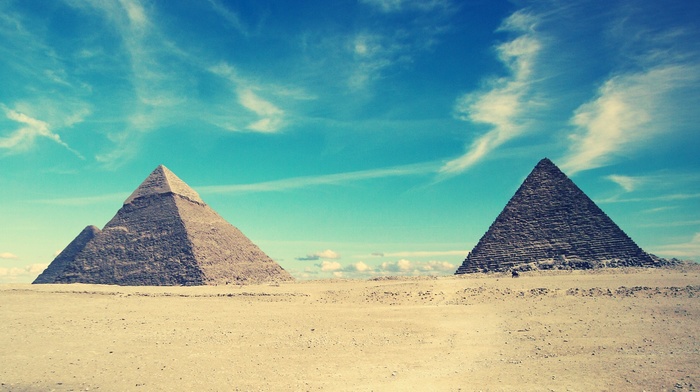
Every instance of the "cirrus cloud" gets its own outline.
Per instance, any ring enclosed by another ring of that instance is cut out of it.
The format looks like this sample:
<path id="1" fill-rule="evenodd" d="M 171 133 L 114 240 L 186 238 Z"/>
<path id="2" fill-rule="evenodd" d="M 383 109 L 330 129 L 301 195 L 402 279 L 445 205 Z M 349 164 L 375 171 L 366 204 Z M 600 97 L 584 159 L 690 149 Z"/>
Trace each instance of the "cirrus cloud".
<path id="1" fill-rule="evenodd" d="M 7 149 L 13 151 L 24 151 L 32 147 L 35 141 L 39 137 L 46 138 L 62 146 L 82 159 L 81 155 L 62 140 L 59 135 L 52 131 L 49 123 L 32 117 L 24 113 L 9 108 L 4 105 L 0 105 L 8 119 L 24 125 L 5 137 L 0 137 L 0 149 Z"/>
<path id="2" fill-rule="evenodd" d="M 693 237 L 688 241 L 674 244 L 660 245 L 652 248 L 653 252 L 666 257 L 676 257 L 692 259 L 696 261 L 700 261 L 700 233 L 695 233 Z"/>
<path id="3" fill-rule="evenodd" d="M 607 165 L 620 155 L 645 145 L 654 137 L 673 126 L 675 108 L 667 104 L 671 95 L 691 85 L 698 85 L 700 69 L 697 65 L 663 64 L 651 68 L 645 71 L 636 73 L 616 75 L 605 82 L 594 99 L 580 106 L 575 112 L 571 120 L 576 130 L 570 135 L 571 145 L 561 167 L 570 174 Z"/>
<path id="4" fill-rule="evenodd" d="M 535 16 L 524 11 L 518 11 L 505 20 L 499 30 L 519 33 L 517 37 L 495 47 L 499 60 L 510 70 L 510 75 L 490 80 L 482 90 L 466 94 L 456 100 L 454 111 L 457 119 L 477 124 L 485 124 L 490 128 L 486 133 L 477 137 L 468 145 L 465 154 L 446 163 L 439 171 L 444 174 L 456 174 L 462 172 L 472 166 L 498 147 L 521 134 L 524 130 L 522 116 L 527 105 L 526 98 L 530 92 L 534 66 L 541 48 L 540 38 L 534 28 L 537 23 Z"/>

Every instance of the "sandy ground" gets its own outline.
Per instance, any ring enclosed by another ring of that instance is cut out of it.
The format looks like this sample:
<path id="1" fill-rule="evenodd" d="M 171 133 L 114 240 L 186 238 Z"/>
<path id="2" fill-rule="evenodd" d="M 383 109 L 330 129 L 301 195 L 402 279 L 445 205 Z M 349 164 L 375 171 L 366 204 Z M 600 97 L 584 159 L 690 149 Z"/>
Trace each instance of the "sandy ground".
<path id="1" fill-rule="evenodd" d="M 238 390 L 300 391 L 383 391 L 387 390 L 452 391 L 700 391 L 700 270 L 696 266 L 673 269 L 638 269 L 595 272 L 529 273 L 515 279 L 502 275 L 367 281 L 322 281 L 236 287 L 128 287 L 85 285 L 0 285 L 0 391 L 92 390 L 107 391 L 215 391 Z"/>

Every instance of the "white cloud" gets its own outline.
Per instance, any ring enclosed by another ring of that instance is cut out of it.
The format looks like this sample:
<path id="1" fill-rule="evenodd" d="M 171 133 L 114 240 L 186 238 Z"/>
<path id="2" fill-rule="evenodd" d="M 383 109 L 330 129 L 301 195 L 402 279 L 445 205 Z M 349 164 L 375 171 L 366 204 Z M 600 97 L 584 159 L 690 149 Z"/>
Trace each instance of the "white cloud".
<path id="1" fill-rule="evenodd" d="M 361 0 L 361 2 L 374 6 L 385 12 L 395 11 L 400 9 L 402 4 L 406 1 L 403 0 Z"/>
<path id="2" fill-rule="evenodd" d="M 373 82 L 381 78 L 383 70 L 402 60 L 401 54 L 407 49 L 393 39 L 376 34 L 372 34 L 364 32 L 351 37 L 348 45 L 348 50 L 352 55 L 354 63 L 354 67 L 348 79 L 348 85 L 351 90 L 355 91 L 363 89 Z"/>
<path id="3" fill-rule="evenodd" d="M 241 19 L 239 15 L 235 12 L 230 10 L 224 5 L 217 0 L 208 0 L 213 10 L 226 21 L 229 25 L 233 27 L 237 30 L 244 35 L 248 35 L 248 29 Z"/>
<path id="4" fill-rule="evenodd" d="M 379 267 L 379 271 L 400 272 L 405 272 L 413 270 L 413 263 L 406 259 L 401 259 L 394 262 L 383 262 Z"/>
<path id="5" fill-rule="evenodd" d="M 105 203 L 105 204 L 109 203 L 111 205 L 116 202 L 125 200 L 129 195 L 129 193 L 114 193 L 110 194 L 106 194 L 93 196 L 64 198 L 42 199 L 33 200 L 32 202 L 42 204 L 66 206 L 81 206 Z"/>
<path id="6" fill-rule="evenodd" d="M 457 267 L 453 264 L 445 261 L 435 261 L 421 262 L 411 261 L 407 259 L 401 259 L 394 262 L 384 262 L 378 266 L 376 272 L 382 275 L 390 274 L 391 275 L 422 275 L 445 274 L 453 274 Z"/>
<path id="7" fill-rule="evenodd" d="M 325 260 L 318 264 L 316 265 L 324 272 L 329 272 L 338 271 L 342 269 L 342 265 L 339 262 L 335 261 L 329 261 Z"/>
<path id="8" fill-rule="evenodd" d="M 12 267 L 8 268 L 0 267 L 0 283 L 21 283 L 30 282 L 48 267 L 48 264 L 32 264 L 24 267 Z"/>
<path id="9" fill-rule="evenodd" d="M 181 66 L 180 61 L 188 55 L 181 50 L 161 32 L 157 16 L 149 14 L 154 8 L 145 9 L 140 0 L 120 0 L 116 2 L 93 0 L 86 1 L 71 1 L 69 3 L 74 7 L 99 13 L 105 17 L 113 31 L 119 36 L 130 68 L 129 81 L 135 92 L 138 105 L 134 105 L 132 111 L 135 116 L 144 115 L 147 111 L 149 116 L 160 119 L 168 118 L 177 112 L 149 112 L 149 110 L 171 108 L 187 101 L 186 78 L 177 77 Z M 138 129 L 138 125 L 132 125 L 139 132 L 145 128 Z"/>
<path id="10" fill-rule="evenodd" d="M 315 255 L 325 259 L 338 259 L 340 258 L 340 254 L 330 249 L 326 249 L 326 250 L 319 252 L 315 253 Z"/>
<path id="11" fill-rule="evenodd" d="M 119 2 L 125 10 L 131 25 L 137 28 L 142 28 L 149 22 L 144 9 L 141 5 L 138 0 L 120 0 Z"/>
<path id="12" fill-rule="evenodd" d="M 308 255 L 304 257 L 299 257 L 295 259 L 297 260 L 306 261 L 310 260 L 329 259 L 340 259 L 340 254 L 330 249 L 325 249 L 327 250 L 317 252 L 312 254 L 308 254 Z"/>
<path id="13" fill-rule="evenodd" d="M 423 264 L 419 267 L 424 271 L 435 271 L 453 273 L 457 270 L 457 266 L 451 263 L 444 261 L 430 261 Z"/>
<path id="14" fill-rule="evenodd" d="M 664 257 L 689 258 L 700 262 L 700 233 L 695 233 L 693 237 L 687 242 L 675 244 L 664 245 L 653 247 L 652 253 L 658 254 Z"/>
<path id="15" fill-rule="evenodd" d="M 436 8 L 449 6 L 450 2 L 446 0 L 361 0 L 361 2 L 377 8 L 381 11 L 386 13 L 397 12 L 408 10 L 430 11 Z"/>
<path id="16" fill-rule="evenodd" d="M 79 154 L 64 142 L 63 142 L 58 134 L 52 132 L 48 123 L 31 117 L 23 113 L 14 110 L 0 104 L 0 106 L 4 111 L 7 118 L 11 120 L 26 125 L 11 133 L 8 137 L 0 137 L 0 148 L 16 151 L 25 151 L 32 147 L 37 137 L 41 137 L 49 139 L 62 146 L 73 153 L 82 158 Z"/>
<path id="17" fill-rule="evenodd" d="M 408 165 L 377 169 L 315 176 L 299 177 L 278 180 L 251 184 L 227 185 L 217 185 L 197 187 L 197 191 L 201 194 L 259 192 L 283 191 L 288 190 L 323 185 L 340 185 L 351 182 L 382 178 L 422 175 L 427 174 L 434 173 L 437 167 L 437 164 L 431 162 L 419 164 Z"/>
<path id="18" fill-rule="evenodd" d="M 333 261 L 325 260 L 311 267 L 307 266 L 300 274 L 306 278 L 317 277 L 333 277 L 356 278 L 361 279 L 380 276 L 410 276 L 433 275 L 452 275 L 458 267 L 450 262 L 433 260 L 425 262 L 419 261 L 414 261 L 402 258 L 394 261 L 385 261 L 378 265 L 373 265 L 369 264 L 364 261 L 359 261 L 345 265 L 337 261 Z"/>
<path id="19" fill-rule="evenodd" d="M 284 111 L 283 111 L 270 102 L 261 98 L 250 89 L 242 89 L 238 91 L 238 100 L 241 105 L 261 117 L 260 119 L 248 125 L 247 128 L 254 131 L 269 133 L 278 131 L 282 127 Z"/>
<path id="20" fill-rule="evenodd" d="M 621 187 L 627 192 L 631 192 L 638 188 L 645 180 L 641 177 L 636 177 L 620 175 L 610 175 L 605 178 L 617 184 Z"/>
<path id="21" fill-rule="evenodd" d="M 496 47 L 499 58 L 509 69 L 511 75 L 492 80 L 488 83 L 486 89 L 466 94 L 457 100 L 454 111 L 457 118 L 469 122 L 488 125 L 490 130 L 473 140 L 463 155 L 446 163 L 440 171 L 446 174 L 455 174 L 464 171 L 482 159 L 488 154 L 506 142 L 520 135 L 524 131 L 522 118 L 526 105 L 526 98 L 529 93 L 534 66 L 542 45 L 534 29 L 536 18 L 530 14 L 520 11 L 511 15 L 501 26 L 501 30 L 516 32 L 521 35 Z"/>
<path id="22" fill-rule="evenodd" d="M 371 254 L 370 256 L 377 257 L 399 257 L 403 258 L 412 257 L 420 257 L 443 256 L 465 256 L 470 252 L 467 250 L 452 250 L 450 251 L 415 251 L 393 252 L 376 252 Z"/>
<path id="23" fill-rule="evenodd" d="M 700 174 L 687 172 L 673 172 L 664 170 L 662 171 L 638 176 L 616 175 L 617 174 L 606 176 L 605 178 L 617 184 L 623 189 L 625 193 L 632 192 L 637 192 L 641 195 L 632 199 L 628 197 L 624 198 L 625 194 L 618 194 L 602 200 L 596 200 L 600 203 L 627 202 L 656 201 L 673 201 L 693 199 L 700 197 L 700 185 Z M 663 194 L 659 194 L 659 190 L 683 190 L 682 194 L 678 192 Z"/>
<path id="24" fill-rule="evenodd" d="M 646 71 L 616 75 L 605 82 L 598 91 L 597 97 L 579 107 L 570 122 L 576 127 L 574 133 L 570 136 L 571 144 L 568 152 L 561 167 L 570 174 L 607 165 L 618 156 L 635 150 L 666 130 L 673 128 L 673 121 L 678 120 L 671 114 L 675 108 L 665 103 L 670 94 L 693 83 L 697 83 L 700 67 L 687 65 L 661 65 L 650 68 Z"/>
<path id="25" fill-rule="evenodd" d="M 16 259 L 19 257 L 14 254 L 9 252 L 2 252 L 4 253 L 0 253 L 0 259 Z"/>
<path id="26" fill-rule="evenodd" d="M 372 272 L 373 268 L 361 261 L 357 262 L 349 265 L 346 269 L 347 271 L 351 271 L 355 272 L 364 273 Z"/>
<path id="27" fill-rule="evenodd" d="M 577 108 L 570 120 L 573 130 L 568 151 L 561 166 L 568 174 L 609 165 L 622 157 L 634 155 L 647 148 L 653 148 L 656 141 L 676 141 L 691 138 L 696 127 L 698 98 L 700 91 L 700 48 L 697 44 L 695 28 L 688 28 L 678 25 L 664 29 L 653 28 L 636 16 L 636 7 L 626 7 L 607 30 L 608 45 L 619 48 L 620 63 L 601 84 L 594 97 Z"/>
<path id="28" fill-rule="evenodd" d="M 240 75 L 236 68 L 227 63 L 224 62 L 208 67 L 208 71 L 228 81 L 234 86 L 237 102 L 248 111 L 254 113 L 258 118 L 244 126 L 239 126 L 234 123 L 242 120 L 228 118 L 221 120 L 210 118 L 216 125 L 231 131 L 240 131 L 244 129 L 251 131 L 265 133 L 273 133 L 279 131 L 287 124 L 285 111 L 267 99 L 260 97 L 261 92 L 285 102 L 291 100 L 310 100 L 315 98 L 301 89 L 254 82 Z"/>
<path id="29" fill-rule="evenodd" d="M 450 17 L 454 8 L 450 6 L 449 1 L 433 0 L 425 0 L 378 1 L 364 1 L 369 6 L 383 13 L 390 13 L 402 11 L 416 11 L 414 17 L 407 18 L 398 25 L 394 23 L 381 23 L 389 15 L 376 15 L 378 23 L 360 25 L 353 31 L 332 34 L 309 32 L 302 35 L 301 44 L 307 54 L 309 61 L 305 68 L 318 73 L 315 78 L 320 82 L 326 82 L 334 88 L 344 88 L 359 96 L 372 94 L 372 87 L 381 81 L 390 73 L 394 74 L 411 65 L 417 57 L 433 48 L 454 21 Z M 328 73 L 327 69 L 333 69 L 333 73 Z"/>
<path id="30" fill-rule="evenodd" d="M 643 197 L 631 198 L 620 198 L 616 196 L 607 199 L 597 200 L 596 199 L 596 203 L 611 203 L 634 202 L 664 201 L 676 201 L 683 200 L 696 199 L 700 198 L 700 193 L 673 193 L 669 194 L 664 194 L 656 196 Z"/>
<path id="31" fill-rule="evenodd" d="M 380 37 L 367 34 L 363 33 L 356 36 L 353 41 L 352 46 L 355 55 L 361 58 L 371 57 L 381 53 L 383 49 L 380 43 Z"/>

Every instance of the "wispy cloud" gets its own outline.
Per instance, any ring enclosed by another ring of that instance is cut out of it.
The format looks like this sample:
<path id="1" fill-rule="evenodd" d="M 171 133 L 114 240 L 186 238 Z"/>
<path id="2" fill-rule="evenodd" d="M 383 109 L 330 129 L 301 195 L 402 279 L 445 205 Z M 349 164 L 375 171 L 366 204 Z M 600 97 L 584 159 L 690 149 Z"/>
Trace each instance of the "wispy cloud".
<path id="1" fill-rule="evenodd" d="M 280 109 L 270 102 L 261 98 L 250 89 L 243 89 L 238 92 L 239 103 L 249 110 L 258 115 L 260 119 L 248 125 L 247 128 L 254 131 L 268 133 L 277 131 L 281 128 L 284 111 Z"/>
<path id="2" fill-rule="evenodd" d="M 47 42 L 46 27 L 42 22 L 39 27 L 36 21 L 9 7 L 5 10 L 3 5 L 0 10 L 0 39 L 3 43 L 0 47 L 0 55 L 3 59 L 4 70 L 13 70 L 3 79 L 3 102 L 0 107 L 8 120 L 23 125 L 9 134 L 5 125 L 0 126 L 0 148 L 13 153 L 24 152 L 36 147 L 38 139 L 50 140 L 62 146 L 82 159 L 82 155 L 70 147 L 59 135 L 66 129 L 83 122 L 91 113 L 90 106 L 82 99 L 90 93 L 91 85 L 80 81 L 71 70 L 66 57 Z M 22 97 L 24 91 L 29 93 Z"/>
<path id="3" fill-rule="evenodd" d="M 470 252 L 467 250 L 452 250 L 448 251 L 416 251 L 394 252 L 375 252 L 368 257 L 399 257 L 403 258 L 420 257 L 450 256 L 465 256 Z"/>
<path id="4" fill-rule="evenodd" d="M 249 29 L 243 21 L 238 13 L 228 8 L 218 0 L 208 0 L 209 3 L 212 9 L 228 23 L 232 27 L 245 36 L 249 35 Z"/>
<path id="5" fill-rule="evenodd" d="M 681 243 L 656 246 L 650 250 L 654 253 L 663 256 L 668 257 L 689 258 L 700 262 L 700 233 L 695 233 L 693 237 L 689 241 Z"/>
<path id="6" fill-rule="evenodd" d="M 621 7 L 613 19 L 603 28 L 606 32 L 606 44 L 618 48 L 616 65 L 601 83 L 594 97 L 577 108 L 570 120 L 573 130 L 569 138 L 570 144 L 561 166 L 569 174 L 609 165 L 622 157 L 629 157 L 650 146 L 662 136 L 667 140 L 678 140 L 686 129 L 693 129 L 698 118 L 696 110 L 700 93 L 700 47 L 697 43 L 695 26 L 651 27 L 645 18 L 638 18 L 636 14 L 638 7 Z"/>
<path id="7" fill-rule="evenodd" d="M 197 191 L 201 194 L 234 193 L 257 192 L 273 192 L 290 190 L 312 186 L 331 185 L 341 185 L 352 182 L 374 179 L 391 177 L 412 176 L 430 174 L 436 171 L 437 163 L 430 163 L 418 164 L 360 171 L 315 176 L 297 177 L 272 181 L 248 184 L 224 185 L 216 185 L 196 187 Z"/>
<path id="8" fill-rule="evenodd" d="M 700 225 L 700 220 L 675 220 L 670 222 L 659 222 L 640 224 L 639 227 L 652 228 L 666 228 L 675 227 L 692 226 L 696 226 Z M 648 211 L 651 212 L 656 212 L 654 211 Z M 647 212 L 646 210 L 642 212 Z"/>
<path id="9" fill-rule="evenodd" d="M 597 201 L 601 203 L 641 202 L 652 201 L 678 201 L 694 199 L 700 197 L 700 175 L 693 173 L 673 172 L 663 171 L 642 175 L 632 176 L 615 174 L 606 176 L 605 178 L 619 185 L 621 189 L 621 192 L 607 198 Z M 660 189 L 666 192 L 660 194 Z"/>
<path id="10" fill-rule="evenodd" d="M 673 107 L 663 103 L 675 92 L 699 81 L 700 67 L 688 64 L 666 64 L 653 67 L 646 71 L 617 75 L 606 81 L 599 90 L 596 99 L 579 106 L 570 122 L 575 126 L 575 132 L 570 136 L 571 144 L 569 151 L 561 166 L 569 174 L 607 165 L 620 155 L 637 149 L 673 126 Z"/>
<path id="11" fill-rule="evenodd" d="M 0 253 L 0 259 L 17 259 L 18 257 L 18 256 L 12 253 L 8 252 L 4 252 Z"/>
<path id="12" fill-rule="evenodd" d="M 399 55 L 402 51 L 401 46 L 377 34 L 371 34 L 364 32 L 352 37 L 349 45 L 349 49 L 354 59 L 355 66 L 348 80 L 348 85 L 350 89 L 356 91 L 364 88 L 381 77 L 383 70 L 399 61 Z"/>
<path id="13" fill-rule="evenodd" d="M 466 94 L 457 100 L 454 110 L 456 118 L 473 123 L 486 125 L 491 129 L 484 134 L 475 138 L 467 147 L 466 152 L 461 156 L 446 163 L 440 171 L 445 174 L 454 174 L 462 172 L 481 160 L 488 154 L 506 142 L 520 135 L 523 131 L 523 115 L 527 105 L 526 98 L 530 91 L 534 68 L 542 45 L 536 31 L 537 17 L 524 11 L 518 11 L 505 20 L 499 30 L 517 33 L 517 37 L 496 47 L 499 59 L 510 70 L 510 75 L 490 80 L 483 90 Z"/>
<path id="14" fill-rule="evenodd" d="M 225 62 L 208 67 L 208 71 L 228 81 L 236 95 L 238 103 L 249 112 L 254 113 L 257 117 L 244 126 L 236 124 L 240 120 L 234 119 L 210 119 L 226 130 L 239 131 L 246 129 L 253 132 L 272 133 L 279 131 L 286 125 L 286 112 L 268 99 L 260 97 L 260 92 L 265 92 L 272 96 L 280 97 L 285 100 L 306 100 L 314 98 L 298 89 L 276 86 L 264 86 L 240 75 L 234 66 Z"/>
<path id="15" fill-rule="evenodd" d="M 333 88 L 336 95 L 338 91 L 352 94 L 355 98 L 372 96 L 374 92 L 373 87 L 389 75 L 394 75 L 406 69 L 410 68 L 415 59 L 432 49 L 454 22 L 450 18 L 453 8 L 450 1 L 370 1 L 363 1 L 370 9 L 379 11 L 374 17 L 382 22 L 386 17 L 386 23 L 359 23 L 356 28 L 341 32 L 337 30 L 308 31 L 301 35 L 299 41 L 307 60 L 304 64 L 303 71 L 309 73 L 317 83 L 325 83 L 327 88 Z M 394 13 L 408 11 L 413 14 L 400 24 L 395 24 Z M 333 73 L 327 73 L 328 69 L 333 69 Z"/>
<path id="16" fill-rule="evenodd" d="M 93 196 L 65 198 L 43 199 L 34 200 L 30 201 L 33 203 L 63 206 L 82 206 L 106 203 L 110 203 L 110 204 L 125 200 L 129 195 L 129 193 L 115 193 L 111 194 L 99 195 Z"/>
<path id="17" fill-rule="evenodd" d="M 101 32 L 119 40 L 116 51 L 107 56 L 99 46 L 95 47 L 93 41 L 86 40 L 85 46 L 76 56 L 93 56 L 98 53 L 97 69 L 90 69 L 91 73 L 103 70 L 121 81 L 117 87 L 110 86 L 111 92 L 127 103 L 109 108 L 117 119 L 114 125 L 103 130 L 111 144 L 103 151 L 96 154 L 95 159 L 107 168 L 116 168 L 133 158 L 139 152 L 141 134 L 175 122 L 185 117 L 188 112 L 181 108 L 188 103 L 192 85 L 192 78 L 182 77 L 190 65 L 191 56 L 176 45 L 163 30 L 156 7 L 146 6 L 139 0 L 124 0 L 112 1 L 90 0 L 79 1 L 65 0 L 68 5 L 83 12 L 83 16 L 91 20 L 101 20 L 104 25 Z"/>
<path id="18" fill-rule="evenodd" d="M 317 176 L 297 177 L 265 182 L 246 184 L 196 186 L 196 190 L 201 194 L 214 194 L 262 192 L 278 192 L 314 186 L 333 185 L 337 186 L 355 182 L 382 178 L 426 175 L 435 172 L 438 167 L 439 163 L 424 163 L 386 168 L 333 174 Z M 125 200 L 129 195 L 128 193 L 113 193 L 109 194 L 80 197 L 59 198 L 31 200 L 32 203 L 67 206 L 81 206 L 105 203 L 112 203 Z M 307 260 L 316 260 L 322 258 L 334 258 L 340 256 L 335 252 L 327 248 L 327 250 L 309 255 Z M 396 255 L 392 252 L 387 255 Z M 400 253 L 408 255 L 410 253 Z"/>
<path id="19" fill-rule="evenodd" d="M 621 175 L 610 175 L 605 178 L 617 184 L 621 187 L 627 192 L 631 192 L 638 188 L 638 186 L 642 184 L 645 180 L 640 177 L 627 176 Z"/>
<path id="20" fill-rule="evenodd" d="M 9 150 L 13 152 L 20 151 L 25 151 L 32 147 L 38 137 L 49 139 L 65 148 L 80 158 L 83 158 L 80 154 L 63 141 L 58 134 L 52 132 L 48 123 L 31 117 L 25 114 L 9 108 L 4 105 L 0 105 L 7 118 L 18 123 L 23 124 L 23 126 L 15 130 L 9 135 L 4 137 L 0 137 L 0 148 Z"/>
<path id="21" fill-rule="evenodd" d="M 422 11 L 429 11 L 438 8 L 443 8 L 448 7 L 452 4 L 447 0 L 361 0 L 361 2 L 374 7 L 383 12 L 390 13 L 394 12 L 411 11 L 415 10 Z"/>
<path id="22" fill-rule="evenodd" d="M 175 46 L 173 42 L 166 39 L 157 22 L 158 18 L 148 14 L 155 9 L 145 7 L 140 0 L 121 0 L 114 2 L 108 2 L 96 0 L 86 1 L 69 1 L 70 5 L 88 12 L 97 12 L 99 16 L 109 21 L 108 27 L 121 38 L 124 57 L 128 62 L 129 72 L 128 79 L 135 91 L 137 100 L 133 109 L 136 114 L 148 108 L 170 107 L 186 101 L 186 94 L 182 91 L 182 87 L 186 87 L 175 71 L 180 67 L 183 52 Z"/>
<path id="23" fill-rule="evenodd" d="M 660 201 L 677 201 L 695 199 L 700 198 L 700 193 L 673 193 L 671 194 L 665 194 L 656 196 L 642 197 L 624 197 L 616 196 L 609 198 L 598 200 L 595 202 L 601 204 L 604 203 L 618 203 L 637 202 Z"/>

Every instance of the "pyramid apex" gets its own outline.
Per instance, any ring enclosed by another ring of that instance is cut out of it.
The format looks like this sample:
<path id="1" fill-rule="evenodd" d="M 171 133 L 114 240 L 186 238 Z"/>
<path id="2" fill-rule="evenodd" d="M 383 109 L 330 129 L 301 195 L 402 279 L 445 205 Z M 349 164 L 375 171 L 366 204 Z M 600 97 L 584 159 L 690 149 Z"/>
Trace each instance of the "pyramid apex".
<path id="1" fill-rule="evenodd" d="M 540 181 L 545 178 L 556 178 L 569 180 L 568 176 L 552 161 L 548 158 L 545 157 L 538 162 L 527 178 L 533 181 Z"/>
<path id="2" fill-rule="evenodd" d="M 535 167 L 536 168 L 549 167 L 553 167 L 558 168 L 549 158 L 545 157 L 546 158 L 541 159 Z"/>
<path id="3" fill-rule="evenodd" d="M 190 187 L 165 166 L 160 163 L 153 171 L 125 201 L 124 204 L 128 204 L 139 198 L 153 195 L 173 193 L 186 198 L 196 203 L 205 204 L 200 197 L 197 192 Z"/>

